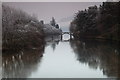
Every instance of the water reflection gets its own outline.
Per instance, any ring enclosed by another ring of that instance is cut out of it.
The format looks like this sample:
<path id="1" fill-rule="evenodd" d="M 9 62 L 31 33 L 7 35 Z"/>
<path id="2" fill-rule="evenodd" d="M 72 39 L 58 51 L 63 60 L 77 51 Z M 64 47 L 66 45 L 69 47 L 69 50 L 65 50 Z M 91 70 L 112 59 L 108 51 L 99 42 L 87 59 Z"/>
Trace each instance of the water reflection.
<path id="1" fill-rule="evenodd" d="M 120 47 L 119 49 L 118 44 L 106 41 L 101 41 L 89 40 L 85 40 L 77 41 L 79 40 L 74 40 L 70 42 L 71 46 L 75 53 L 76 57 L 76 58 L 80 63 L 87 64 L 90 68 L 94 69 L 98 69 L 98 67 L 101 71 L 102 69 L 103 74 L 108 76 L 109 77 L 120 77 L 120 69 L 119 71 L 120 65 L 120 57 L 119 59 L 120 55 L 119 56 L 120 52 L 119 54 L 120 50 Z"/>
<path id="2" fill-rule="evenodd" d="M 22 50 L 18 52 L 9 51 L 3 52 L 2 59 L 2 77 L 5 78 L 27 78 L 30 74 L 31 76 L 31 73 L 37 70 L 39 64 L 40 67 L 40 64 L 38 63 L 41 63 L 42 58 L 44 51 L 44 46 L 40 47 L 42 48 L 34 48 L 26 50 Z"/>
<path id="3" fill-rule="evenodd" d="M 119 66 L 120 68 L 120 61 L 119 63 L 120 57 L 120 48 L 117 46 L 120 44 L 112 43 L 111 43 L 107 41 L 79 40 L 61 40 L 60 36 L 48 36 L 50 37 L 46 37 L 46 44 L 41 48 L 34 48 L 27 50 L 23 50 L 16 52 L 10 51 L 12 52 L 4 52 L 2 56 L 3 58 L 2 57 L 3 77 L 6 78 L 97 78 L 116 77 L 120 77 Z M 44 56 L 43 54 L 44 52 Z"/>
<path id="4" fill-rule="evenodd" d="M 49 36 L 45 38 L 46 42 L 46 47 L 50 45 L 54 52 L 54 50 L 55 50 L 57 45 L 59 45 L 59 43 L 61 40 L 61 35 L 58 36 L 58 35 L 54 36 Z"/>
<path id="5" fill-rule="evenodd" d="M 98 68 L 98 70 L 93 70 L 91 69 L 87 66 L 78 62 L 77 60 L 76 62 L 75 52 L 73 52 L 71 47 L 70 46 L 70 40 L 63 40 L 61 41 L 59 37 L 47 37 L 46 40 L 46 42 L 47 40 L 44 54 L 41 64 L 41 66 L 39 66 L 37 71 L 36 72 L 32 72 L 34 73 L 28 77 L 31 78 L 105 78 L 107 77 L 103 75 L 102 70 L 101 72 Z M 85 44 L 84 42 L 83 45 Z"/>

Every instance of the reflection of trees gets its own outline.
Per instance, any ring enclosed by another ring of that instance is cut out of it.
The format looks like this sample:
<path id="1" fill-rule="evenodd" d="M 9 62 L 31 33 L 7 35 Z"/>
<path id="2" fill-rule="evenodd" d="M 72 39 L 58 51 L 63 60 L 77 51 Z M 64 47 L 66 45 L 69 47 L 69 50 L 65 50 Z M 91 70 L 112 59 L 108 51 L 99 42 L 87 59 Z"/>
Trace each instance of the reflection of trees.
<path id="1" fill-rule="evenodd" d="M 88 64 L 90 68 L 91 68 L 95 69 L 100 68 L 100 70 L 102 70 L 104 75 L 107 75 L 109 77 L 120 77 L 120 73 L 119 70 L 120 64 L 119 59 L 120 61 L 119 55 L 120 57 L 118 49 L 119 50 L 120 50 L 118 46 L 115 44 L 107 42 L 97 41 L 87 40 L 89 41 L 71 41 L 71 47 L 72 47 L 74 51 L 77 56 L 77 61 L 78 59 L 81 63 Z"/>
<path id="2" fill-rule="evenodd" d="M 60 44 L 59 43 L 59 41 L 53 41 L 51 45 L 51 47 L 53 48 L 53 52 L 56 48 L 56 45 Z"/>
<path id="3" fill-rule="evenodd" d="M 61 39 L 59 35 L 53 36 L 55 35 L 47 37 L 46 38 L 46 43 L 47 41 L 46 46 L 51 45 L 51 47 L 53 50 L 53 52 L 56 48 L 56 47 L 59 43 L 60 39 Z"/>
<path id="4" fill-rule="evenodd" d="M 42 62 L 41 61 L 44 50 L 44 45 L 43 47 L 38 49 L 39 48 L 28 49 L 30 50 L 23 50 L 20 52 L 17 53 L 19 54 L 14 54 L 14 52 L 10 51 L 12 52 L 3 52 L 5 53 L 1 56 L 3 57 L 2 60 L 3 58 L 2 63 L 3 67 L 2 68 L 3 70 L 2 75 L 3 73 L 3 78 L 27 78 L 33 71 L 37 70 L 38 63 Z M 13 53 L 12 55 L 10 54 Z"/>

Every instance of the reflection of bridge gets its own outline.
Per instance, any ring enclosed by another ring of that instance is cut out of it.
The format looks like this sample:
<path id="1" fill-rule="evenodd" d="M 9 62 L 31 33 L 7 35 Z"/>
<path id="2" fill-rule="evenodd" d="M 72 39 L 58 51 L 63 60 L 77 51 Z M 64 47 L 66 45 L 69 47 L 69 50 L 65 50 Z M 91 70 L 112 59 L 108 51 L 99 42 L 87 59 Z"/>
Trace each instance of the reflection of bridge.
<path id="1" fill-rule="evenodd" d="M 73 33 L 69 32 L 62 32 L 61 37 L 61 41 L 63 38 L 64 33 L 65 34 L 69 34 L 70 35 L 70 39 L 72 39 Z"/>

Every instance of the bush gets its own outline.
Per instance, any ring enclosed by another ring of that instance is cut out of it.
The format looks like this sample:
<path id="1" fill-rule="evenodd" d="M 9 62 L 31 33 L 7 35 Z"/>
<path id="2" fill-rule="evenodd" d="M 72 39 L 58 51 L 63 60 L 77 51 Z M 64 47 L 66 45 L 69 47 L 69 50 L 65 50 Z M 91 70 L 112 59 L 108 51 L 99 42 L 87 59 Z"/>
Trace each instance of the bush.
<path id="1" fill-rule="evenodd" d="M 20 10 L 17 10 L 13 8 L 8 7 L 10 6 L 2 5 L 2 15 L 3 13 L 2 18 L 2 42 L 3 42 L 2 44 L 3 50 L 10 49 L 16 49 L 14 50 L 24 48 L 36 47 L 40 47 L 44 42 L 44 35 L 42 22 L 41 24 L 36 18 L 31 16 L 24 12 Z"/>

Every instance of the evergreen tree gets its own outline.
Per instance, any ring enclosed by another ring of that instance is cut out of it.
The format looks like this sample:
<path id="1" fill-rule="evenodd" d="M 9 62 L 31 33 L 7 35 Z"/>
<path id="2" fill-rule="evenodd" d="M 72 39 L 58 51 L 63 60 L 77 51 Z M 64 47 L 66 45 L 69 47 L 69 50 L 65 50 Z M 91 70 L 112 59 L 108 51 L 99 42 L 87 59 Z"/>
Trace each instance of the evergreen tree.
<path id="1" fill-rule="evenodd" d="M 55 27 L 56 25 L 56 23 L 54 17 L 52 17 L 52 21 L 50 21 L 50 24 Z"/>

